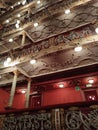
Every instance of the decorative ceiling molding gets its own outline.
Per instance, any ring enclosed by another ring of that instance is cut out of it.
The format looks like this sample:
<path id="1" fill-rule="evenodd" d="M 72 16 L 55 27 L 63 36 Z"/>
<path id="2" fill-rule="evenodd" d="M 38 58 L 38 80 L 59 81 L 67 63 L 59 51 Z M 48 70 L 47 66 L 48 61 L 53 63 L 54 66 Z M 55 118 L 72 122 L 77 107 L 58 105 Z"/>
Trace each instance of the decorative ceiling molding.
<path id="1" fill-rule="evenodd" d="M 78 53 L 73 51 L 72 49 L 59 51 L 55 53 L 49 54 L 43 56 L 38 59 L 37 58 L 37 63 L 33 65 L 29 65 L 29 62 L 28 62 L 18 65 L 19 66 L 27 73 L 32 77 L 41 76 L 39 75 L 44 75 L 52 73 L 54 73 L 67 70 L 72 69 L 73 69 L 81 67 L 90 65 L 94 64 L 98 64 L 98 56 L 97 52 L 98 48 L 98 44 L 96 43 L 90 43 L 86 45 L 83 45 L 83 49 L 82 51 Z"/>
<path id="2" fill-rule="evenodd" d="M 24 17 L 21 22 L 22 23 L 21 26 L 22 29 L 25 29 L 32 25 L 33 22 L 37 20 L 38 22 L 39 20 L 39 23 L 45 19 L 48 18 L 49 20 L 52 16 L 54 18 L 54 15 L 59 13 L 59 12 L 63 12 L 64 15 L 64 11 L 67 7 L 68 8 L 67 2 L 65 1 L 59 1 L 61 2 L 56 2 L 54 6 L 54 4 L 48 7 L 37 12 L 31 11 L 31 14 L 26 13 L 23 15 Z M 81 8 L 79 6 L 79 8 L 75 13 L 77 13 L 73 15 L 72 19 L 73 19 L 79 23 L 76 24 L 78 24 L 77 26 L 79 26 L 83 24 L 84 24 L 84 22 L 88 23 L 93 21 L 92 20 L 92 18 L 89 19 L 91 20 L 86 19 L 88 20 L 84 21 L 85 19 L 84 17 L 88 18 L 87 17 L 90 10 L 88 9 L 85 11 L 84 9 L 82 16 L 83 14 L 83 16 L 80 21 L 78 18 L 78 16 L 80 16 L 79 12 L 81 13 L 82 13 L 81 10 L 82 9 L 83 10 L 82 8 L 85 8 L 81 6 Z M 59 25 L 59 29 L 58 27 L 59 30 L 61 25 L 61 28 L 66 27 L 66 25 L 66 23 L 68 27 L 67 28 L 71 29 L 74 27 L 71 27 L 73 25 L 70 25 L 72 22 L 71 20 L 71 23 L 67 23 L 70 22 L 70 18 L 68 21 L 68 19 L 64 19 L 60 20 L 59 18 L 55 19 L 57 18 L 53 19 L 51 19 L 55 21 L 50 21 L 50 23 L 52 22 L 52 24 L 52 25 L 49 25 L 49 23 L 48 24 L 48 26 L 46 24 L 45 27 L 46 28 L 49 26 L 49 27 L 51 26 L 53 29 L 53 22 L 55 22 L 60 22 L 56 24 Z M 11 24 L 7 27 L 4 26 L 2 30 L 1 29 L 2 37 L 8 36 L 7 35 L 15 33 L 15 32 L 20 31 L 19 29 L 15 29 L 15 25 L 13 23 Z M 93 17 L 94 17 L 93 19 L 95 19 L 95 17 L 93 15 L 93 14 L 90 15 Z M 98 7 L 93 8 L 96 9 Z M 65 30 L 68 31 L 68 30 L 69 29 Z M 90 7 L 91 8 L 92 10 L 92 7 Z M 74 25 L 75 26 L 76 28 L 76 25 Z M 77 20 L 76 18 L 77 16 Z M 64 24 L 65 22 L 65 26 Z M 69 28 L 69 24 L 70 26 Z M 59 8 L 59 11 L 58 10 Z M 79 10 L 81 11 L 79 11 L 78 10 Z M 79 24 L 80 22 L 80 25 Z M 43 29 L 44 31 L 44 28 Z"/>
<path id="3" fill-rule="evenodd" d="M 6 73 L 13 72 L 17 69 L 16 66 L 14 67 L 9 67 L 2 69 L 0 69 L 0 74 L 5 74 Z"/>
<path id="4" fill-rule="evenodd" d="M 30 77 L 21 67 L 17 66 L 17 69 L 20 73 L 29 78 Z"/>
<path id="5" fill-rule="evenodd" d="M 13 78 L 7 75 L 7 73 L 13 72 L 16 68 L 22 75 L 20 80 L 25 80 L 25 77 L 31 78 L 55 73 L 65 71 L 95 64 L 98 64 L 98 56 L 97 52 L 98 48 L 97 41 L 98 43 L 98 34 L 95 33 L 95 28 L 97 24 L 98 18 L 98 1 L 92 0 L 55 0 L 57 1 L 49 0 L 41 1 L 42 3 L 41 5 L 37 5 L 35 0 L 34 0 L 28 4 L 24 5 L 16 5 L 13 3 L 15 8 L 11 9 L 10 6 L 6 13 L 0 16 L 1 25 L 0 32 L 0 74 L 2 75 L 6 74 L 5 80 L 6 85 L 8 82 L 8 76 L 10 84 Z M 9 55 L 12 59 L 11 63 L 15 63 L 16 67 L 12 67 L 11 64 L 7 68 L 3 65 Z M 78 53 L 73 50 L 77 45 L 81 45 L 84 49 Z M 37 63 L 32 65 L 28 62 L 34 58 L 36 58 Z M 20 28 L 16 30 L 15 25 L 18 19 L 20 22 Z M 72 11 L 69 15 L 65 14 L 65 9 L 69 9 L 68 8 Z M 38 21 L 38 26 L 35 28 L 33 24 Z M 17 18 L 17 13 L 21 13 L 21 18 Z M 9 18 L 10 22 L 8 24 L 4 21 Z M 4 79 L 1 79 L 1 83 L 0 85 L 4 84 Z M 9 38 L 13 38 L 13 42 L 9 42 Z"/>
<path id="6" fill-rule="evenodd" d="M 37 6 L 36 4 L 36 0 L 34 0 L 28 4 L 24 5 L 26 6 L 18 5 L 17 6 L 15 10 L 13 8 L 13 11 L 11 7 L 8 11 L 8 13 L 5 13 L 4 16 L 2 14 L 2 19 L 0 19 L 0 22 L 2 22 L 8 18 L 10 18 L 13 14 L 13 17 L 16 13 L 25 12 L 29 10 L 27 9 L 32 9 L 33 14 L 37 14 L 35 13 L 38 12 L 44 9 L 52 6 L 58 3 L 60 4 L 60 3 L 64 2 L 66 6 L 66 8 L 71 7 L 72 8 L 74 6 L 79 6 L 80 5 L 88 2 L 92 0 L 55 0 L 57 1 L 50 0 L 42 1 L 43 4 L 41 6 Z"/>
<path id="7" fill-rule="evenodd" d="M 1 87 L 6 84 L 11 84 L 13 82 L 13 78 L 11 79 L 0 81 L 0 85 Z M 17 82 L 25 80 L 25 78 L 23 77 L 19 77 L 18 79 L 17 77 Z"/>
<path id="8" fill-rule="evenodd" d="M 98 41 L 98 37 L 97 35 L 93 35 L 95 34 L 94 29 L 92 25 L 88 25 L 83 27 L 82 27 L 66 33 L 63 33 L 57 36 L 55 36 L 41 42 L 38 42 L 35 46 L 34 44 L 30 46 L 23 49 L 24 48 L 14 51 L 12 55 L 13 55 L 14 60 L 18 59 L 18 60 L 22 62 L 20 63 L 30 60 L 31 57 L 32 59 L 32 56 L 36 58 L 38 58 L 49 53 L 51 53 L 59 51 L 65 49 L 73 48 L 74 47 L 79 43 L 80 45 L 90 43 L 88 42 L 93 42 Z M 6 56 L 0 59 L 1 61 L 2 64 L 6 58 Z"/>

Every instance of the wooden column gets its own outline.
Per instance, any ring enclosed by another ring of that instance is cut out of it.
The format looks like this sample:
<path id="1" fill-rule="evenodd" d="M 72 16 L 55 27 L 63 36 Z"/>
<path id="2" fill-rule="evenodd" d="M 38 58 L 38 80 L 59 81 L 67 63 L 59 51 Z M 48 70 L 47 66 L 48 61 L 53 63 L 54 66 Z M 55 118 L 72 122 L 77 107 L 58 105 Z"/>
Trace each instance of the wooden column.
<path id="1" fill-rule="evenodd" d="M 22 37 L 21 46 L 23 47 L 25 43 L 26 33 L 24 31 Z"/>
<path id="2" fill-rule="evenodd" d="M 28 108 L 29 106 L 29 101 L 30 91 L 31 83 L 31 79 L 28 79 L 28 82 L 26 95 L 26 102 L 25 107 Z"/>
<path id="3" fill-rule="evenodd" d="M 11 108 L 13 104 L 13 101 L 16 87 L 17 80 L 18 72 L 16 69 L 14 72 L 14 76 L 11 89 L 10 96 L 8 104 L 8 107 Z"/>

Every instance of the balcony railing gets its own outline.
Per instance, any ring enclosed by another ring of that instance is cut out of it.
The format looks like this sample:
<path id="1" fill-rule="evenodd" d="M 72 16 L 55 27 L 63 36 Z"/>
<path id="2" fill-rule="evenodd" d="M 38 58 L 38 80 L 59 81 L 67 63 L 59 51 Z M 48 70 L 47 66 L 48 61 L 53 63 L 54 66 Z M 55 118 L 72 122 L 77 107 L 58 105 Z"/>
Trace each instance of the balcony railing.
<path id="1" fill-rule="evenodd" d="M 20 110 L 15 110 L 13 111 L 9 110 L 5 113 L 2 112 L 0 116 L 0 130 L 98 130 L 98 105 L 98 101 L 96 102 L 86 102 L 74 104 L 66 104 L 54 106 L 39 108 L 33 109 L 35 110 L 30 109 Z"/>

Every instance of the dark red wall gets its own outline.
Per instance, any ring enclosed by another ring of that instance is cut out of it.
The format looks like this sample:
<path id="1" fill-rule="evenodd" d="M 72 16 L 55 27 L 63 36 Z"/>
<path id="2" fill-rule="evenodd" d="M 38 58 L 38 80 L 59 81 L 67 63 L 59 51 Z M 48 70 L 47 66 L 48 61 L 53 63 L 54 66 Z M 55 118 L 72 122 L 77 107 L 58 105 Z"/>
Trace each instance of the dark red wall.
<path id="1" fill-rule="evenodd" d="M 65 103 L 78 102 L 83 101 L 82 96 L 80 91 L 76 91 L 75 88 L 61 88 L 63 89 L 59 89 L 47 91 L 42 94 L 42 100 L 43 98 L 42 105 L 42 106 L 46 106 L 50 105 L 61 104 Z"/>
<path id="2" fill-rule="evenodd" d="M 42 98 L 41 96 L 42 102 L 41 100 L 42 105 L 40 106 L 48 106 L 50 105 L 61 104 L 75 102 L 79 102 L 83 101 L 81 93 L 81 91 L 76 91 L 75 88 L 62 88 L 60 89 L 50 90 L 42 93 Z M 20 109 L 25 108 L 25 101 L 26 97 L 25 94 L 20 93 L 16 93 L 14 97 L 13 106 L 13 108 Z M 5 91 L 2 89 L 0 89 L 0 110 L 3 111 L 5 110 L 3 109 L 7 106 L 9 98 L 9 93 Z"/>
<path id="3" fill-rule="evenodd" d="M 0 111 L 4 111 L 6 106 L 7 106 L 9 98 L 9 93 L 6 91 L 0 88 Z"/>
<path id="4" fill-rule="evenodd" d="M 17 108 L 20 109 L 25 108 L 25 94 L 19 93 L 18 94 L 16 93 L 14 97 L 13 106 L 13 108 Z"/>

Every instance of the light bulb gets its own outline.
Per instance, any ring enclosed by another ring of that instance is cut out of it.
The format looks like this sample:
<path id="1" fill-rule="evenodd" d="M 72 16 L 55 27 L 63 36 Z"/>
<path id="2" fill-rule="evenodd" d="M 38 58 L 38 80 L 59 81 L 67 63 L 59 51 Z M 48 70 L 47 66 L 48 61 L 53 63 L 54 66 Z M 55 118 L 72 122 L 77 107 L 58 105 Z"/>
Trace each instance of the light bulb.
<path id="1" fill-rule="evenodd" d="M 11 38 L 10 37 L 9 42 L 13 42 L 13 39 Z"/>
<path id="2" fill-rule="evenodd" d="M 34 27 L 37 27 L 38 25 L 38 23 L 34 23 Z"/>
<path id="3" fill-rule="evenodd" d="M 17 17 L 21 17 L 20 13 L 19 15 L 18 13 Z"/>
<path id="4" fill-rule="evenodd" d="M 65 12 L 65 14 L 69 14 L 70 13 L 70 9 L 66 9 Z"/>
<path id="5" fill-rule="evenodd" d="M 15 25 L 17 29 L 19 28 L 19 24 L 17 22 Z"/>
<path id="6" fill-rule="evenodd" d="M 25 90 L 21 90 L 21 93 L 24 94 L 27 92 Z"/>
<path id="7" fill-rule="evenodd" d="M 32 64 L 35 64 L 37 62 L 35 61 L 37 60 L 34 59 L 30 60 L 31 65 Z"/>
<path id="8" fill-rule="evenodd" d="M 17 20 L 17 24 L 21 23 L 20 22 L 20 20 Z"/>
<path id="9" fill-rule="evenodd" d="M 75 49 L 75 52 L 78 52 L 82 50 L 82 47 L 80 46 L 76 46 L 78 47 L 75 47 L 74 51 Z"/>
<path id="10" fill-rule="evenodd" d="M 11 6 L 12 9 L 15 7 Z"/>
<path id="11" fill-rule="evenodd" d="M 9 23 L 9 19 L 8 20 L 7 18 L 6 23 Z"/>
<path id="12" fill-rule="evenodd" d="M 7 59 L 8 64 L 10 61 L 11 63 L 11 58 L 9 56 Z"/>
<path id="13" fill-rule="evenodd" d="M 22 3 L 22 5 L 25 5 L 26 4 L 26 0 L 24 0 Z"/>
<path id="14" fill-rule="evenodd" d="M 18 6 L 19 5 L 22 3 L 18 2 Z"/>
<path id="15" fill-rule="evenodd" d="M 88 80 L 88 82 L 92 84 L 93 82 L 94 84 L 94 80 L 92 79 Z"/>
<path id="16" fill-rule="evenodd" d="M 37 2 L 37 4 L 40 4 L 42 2 L 39 0 Z"/>
<path id="17" fill-rule="evenodd" d="M 7 61 L 4 61 L 4 66 L 6 67 L 10 66 L 9 65 Z"/>
<path id="18" fill-rule="evenodd" d="M 65 84 L 61 82 L 59 83 L 58 84 L 59 89 L 60 88 L 64 88 L 65 86 Z"/>
<path id="19" fill-rule="evenodd" d="M 98 35 L 98 26 L 95 30 L 95 31 Z"/>

